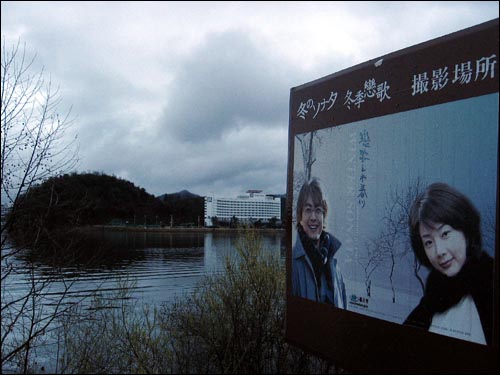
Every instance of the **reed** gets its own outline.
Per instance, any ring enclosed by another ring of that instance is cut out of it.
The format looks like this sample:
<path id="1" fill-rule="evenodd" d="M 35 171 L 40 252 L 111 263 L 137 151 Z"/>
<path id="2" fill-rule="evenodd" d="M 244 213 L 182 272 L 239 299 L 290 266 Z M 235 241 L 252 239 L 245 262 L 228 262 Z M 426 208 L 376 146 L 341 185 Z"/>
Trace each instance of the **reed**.
<path id="1" fill-rule="evenodd" d="M 259 233 L 255 231 L 243 231 L 236 248 L 236 254 L 225 259 L 225 271 L 206 276 L 198 285 L 193 293 L 177 299 L 173 304 L 154 307 L 143 305 L 140 315 L 124 294 L 119 308 L 112 308 L 98 299 L 94 302 L 95 316 L 83 324 L 67 325 L 62 347 L 64 353 L 61 359 L 61 372 L 72 373 L 175 373 L 183 374 L 202 373 L 341 373 L 333 364 L 308 354 L 286 343 L 284 339 L 285 307 L 285 268 L 277 255 L 264 251 Z M 131 281 L 127 279 L 122 289 L 126 295 L 127 285 Z"/>

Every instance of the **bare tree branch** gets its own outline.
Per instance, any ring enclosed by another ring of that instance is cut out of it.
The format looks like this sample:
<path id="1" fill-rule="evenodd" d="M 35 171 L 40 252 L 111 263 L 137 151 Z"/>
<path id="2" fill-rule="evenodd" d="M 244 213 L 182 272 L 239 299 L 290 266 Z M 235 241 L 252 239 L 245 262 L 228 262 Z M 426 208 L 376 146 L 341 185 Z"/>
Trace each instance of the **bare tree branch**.
<path id="1" fill-rule="evenodd" d="M 71 109 L 63 114 L 59 112 L 61 99 L 58 88 L 54 88 L 50 79 L 45 81 L 43 68 L 36 72 L 34 63 L 36 56 L 28 58 L 25 45 L 18 42 L 10 48 L 5 47 L 5 37 L 2 41 L 1 62 L 1 142 L 0 169 L 2 202 L 1 243 L 1 363 L 3 369 L 5 364 L 17 361 L 17 367 L 25 373 L 31 371 L 32 352 L 43 339 L 44 335 L 53 328 L 54 321 L 69 309 L 63 303 L 72 285 L 62 282 L 62 290 L 52 296 L 49 289 L 61 279 L 55 273 L 45 278 L 41 278 L 36 273 L 36 265 L 30 260 L 20 261 L 17 257 L 28 248 L 32 251 L 36 251 L 41 233 L 46 231 L 44 217 L 40 218 L 32 229 L 34 234 L 32 241 L 25 246 L 14 246 L 9 239 L 8 234 L 15 224 L 17 218 L 24 214 L 19 204 L 21 198 L 33 187 L 51 177 L 71 171 L 76 165 L 78 152 L 76 138 L 67 139 L 66 132 L 72 124 L 70 117 Z M 11 287 L 14 281 L 19 284 L 25 282 L 26 287 L 20 292 Z M 50 211 L 50 200 L 46 209 Z"/>
<path id="2" fill-rule="evenodd" d="M 392 301 L 396 303 L 396 295 L 393 278 L 395 271 L 397 260 L 402 258 L 410 254 L 413 258 L 413 272 L 423 290 L 424 283 L 419 273 L 421 266 L 411 248 L 409 237 L 408 221 L 410 208 L 417 195 L 422 190 L 423 184 L 419 177 L 405 188 L 399 189 L 393 188 L 388 194 L 383 216 L 381 222 L 381 229 L 377 237 L 373 239 L 367 247 L 368 251 L 367 256 L 359 259 L 359 263 L 363 266 L 365 273 L 365 283 L 368 293 L 368 287 L 371 276 L 375 269 L 383 265 L 389 267 L 388 277 L 390 282 L 392 293 Z"/>

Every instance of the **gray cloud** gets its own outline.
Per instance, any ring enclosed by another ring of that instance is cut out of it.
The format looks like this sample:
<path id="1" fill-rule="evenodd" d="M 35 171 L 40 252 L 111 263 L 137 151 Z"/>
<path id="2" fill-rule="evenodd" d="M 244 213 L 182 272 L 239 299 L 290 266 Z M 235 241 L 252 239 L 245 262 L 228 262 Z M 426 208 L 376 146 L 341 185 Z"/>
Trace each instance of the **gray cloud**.
<path id="1" fill-rule="evenodd" d="M 9 43 L 21 38 L 30 52 L 37 53 L 37 66 L 45 66 L 46 76 L 61 87 L 61 111 L 71 107 L 75 120 L 69 136 L 79 135 L 81 162 L 77 171 L 100 171 L 127 179 L 156 195 L 187 189 L 201 195 L 212 194 L 230 196 L 255 188 L 271 193 L 285 193 L 288 137 L 288 105 L 290 88 L 308 82 L 389 52 L 498 17 L 498 2 L 433 2 L 425 6 L 415 2 L 368 2 L 359 4 L 348 2 L 262 2 L 257 5 L 244 2 L 126 2 L 1 2 L 2 35 Z"/>
<path id="2" fill-rule="evenodd" d="M 264 122 L 268 124 L 276 123 L 286 127 L 289 83 L 297 75 L 292 73 L 290 67 L 278 65 L 242 31 L 228 31 L 207 36 L 204 43 L 182 63 L 177 73 L 160 120 L 161 126 L 179 140 L 196 143 L 210 139 L 217 139 L 230 129 L 241 127 L 246 122 Z"/>

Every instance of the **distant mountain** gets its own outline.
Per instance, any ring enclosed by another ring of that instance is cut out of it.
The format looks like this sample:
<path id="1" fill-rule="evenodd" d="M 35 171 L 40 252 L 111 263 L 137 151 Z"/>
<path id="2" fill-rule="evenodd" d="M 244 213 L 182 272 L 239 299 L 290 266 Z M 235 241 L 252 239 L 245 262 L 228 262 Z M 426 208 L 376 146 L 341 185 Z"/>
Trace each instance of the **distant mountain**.
<path id="1" fill-rule="evenodd" d="M 179 198 L 183 199 L 194 198 L 200 198 L 201 196 L 194 194 L 186 190 L 182 190 L 182 191 L 174 193 L 168 193 L 158 196 L 161 200 L 163 200 L 168 197 L 169 198 L 175 198 L 179 199 Z"/>
<path id="2" fill-rule="evenodd" d="M 178 225 L 187 225 L 198 226 L 203 225 L 204 215 L 204 197 L 192 193 L 186 190 L 181 191 L 176 193 L 166 194 L 157 197 L 163 204 L 173 221 L 167 221 L 167 224 Z"/>

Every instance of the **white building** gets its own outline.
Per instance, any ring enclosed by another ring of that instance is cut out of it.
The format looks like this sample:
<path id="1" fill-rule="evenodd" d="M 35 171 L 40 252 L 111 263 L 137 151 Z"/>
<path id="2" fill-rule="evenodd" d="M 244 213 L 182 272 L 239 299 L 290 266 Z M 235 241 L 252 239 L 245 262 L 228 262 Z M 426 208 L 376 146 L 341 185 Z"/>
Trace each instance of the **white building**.
<path id="1" fill-rule="evenodd" d="M 259 220 L 264 223 L 270 222 L 268 221 L 274 218 L 280 221 L 281 215 L 281 202 L 280 198 L 269 195 L 261 194 L 261 190 L 249 190 L 245 195 L 241 195 L 235 198 L 225 198 L 205 197 L 204 208 L 204 216 L 205 226 L 214 226 L 213 217 L 220 223 L 223 222 L 229 223 L 235 216 L 239 223 L 253 223 Z"/>

